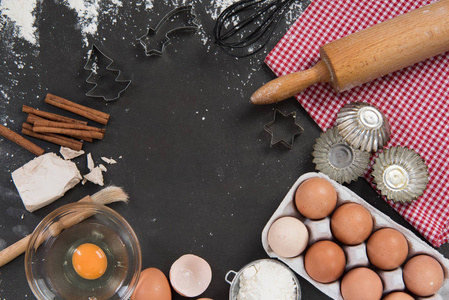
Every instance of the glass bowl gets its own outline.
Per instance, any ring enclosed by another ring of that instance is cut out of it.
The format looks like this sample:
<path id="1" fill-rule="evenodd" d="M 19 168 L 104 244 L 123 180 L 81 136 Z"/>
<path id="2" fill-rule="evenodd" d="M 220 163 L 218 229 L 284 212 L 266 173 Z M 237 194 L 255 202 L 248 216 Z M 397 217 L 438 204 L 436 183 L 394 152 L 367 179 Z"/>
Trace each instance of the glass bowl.
<path id="1" fill-rule="evenodd" d="M 72 203 L 58 208 L 43 219 L 33 232 L 25 254 L 25 271 L 30 288 L 37 299 L 96 299 L 128 299 L 136 286 L 139 278 L 142 263 L 140 244 L 133 230 L 123 217 L 113 210 L 103 205 L 82 203 Z M 72 256 L 77 247 L 86 243 L 91 243 L 102 249 L 107 259 L 107 268 L 99 278 L 93 279 L 87 279 L 79 276 L 72 263 Z"/>

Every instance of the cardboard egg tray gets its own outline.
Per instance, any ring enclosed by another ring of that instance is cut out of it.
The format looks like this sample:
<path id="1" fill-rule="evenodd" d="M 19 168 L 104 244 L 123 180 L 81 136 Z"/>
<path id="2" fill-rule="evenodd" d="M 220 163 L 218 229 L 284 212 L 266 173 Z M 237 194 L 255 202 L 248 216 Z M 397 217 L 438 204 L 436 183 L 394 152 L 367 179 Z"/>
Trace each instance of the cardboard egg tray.
<path id="1" fill-rule="evenodd" d="M 347 246 L 340 243 L 332 236 L 330 226 L 330 216 L 320 220 L 310 220 L 301 215 L 296 208 L 294 199 L 296 190 L 301 183 L 309 178 L 318 177 L 327 179 L 335 188 L 338 196 L 337 207 L 348 202 L 352 202 L 360 204 L 369 210 L 373 218 L 374 223 L 373 232 L 378 229 L 387 227 L 395 229 L 402 233 L 406 237 L 409 247 L 408 259 L 418 254 L 427 254 L 433 257 L 439 261 L 443 268 L 445 277 L 442 288 L 434 296 L 424 298 L 427 299 L 440 300 L 449 299 L 449 261 L 440 253 L 417 237 L 414 233 L 395 222 L 390 218 L 369 204 L 349 189 L 332 180 L 324 174 L 318 173 L 306 173 L 297 180 L 274 213 L 264 228 L 262 234 L 262 244 L 267 254 L 272 258 L 276 258 L 285 263 L 293 270 L 311 283 L 324 293 L 333 299 L 343 299 L 340 292 L 340 283 L 343 276 L 338 280 L 334 282 L 326 284 L 320 283 L 312 279 L 307 273 L 304 267 L 304 256 L 308 249 L 307 247 L 302 254 L 293 258 L 286 258 L 277 256 L 270 248 L 267 241 L 268 231 L 273 222 L 281 217 L 290 216 L 298 218 L 307 226 L 309 233 L 309 240 L 308 247 L 319 240 L 330 240 L 335 242 L 341 246 L 345 253 L 347 262 L 345 273 L 355 267 L 363 266 L 371 268 L 366 252 L 366 242 L 353 246 Z M 405 286 L 402 277 L 402 266 L 393 271 L 380 271 L 373 268 L 381 278 L 384 287 L 383 296 L 393 291 L 405 291 Z"/>

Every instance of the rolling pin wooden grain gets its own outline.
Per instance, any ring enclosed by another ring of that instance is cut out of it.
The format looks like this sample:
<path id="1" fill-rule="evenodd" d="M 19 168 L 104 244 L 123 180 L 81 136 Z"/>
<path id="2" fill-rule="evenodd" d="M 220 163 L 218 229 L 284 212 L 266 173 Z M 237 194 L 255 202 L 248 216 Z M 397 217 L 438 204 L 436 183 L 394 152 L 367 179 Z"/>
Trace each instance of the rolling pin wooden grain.
<path id="1" fill-rule="evenodd" d="M 301 92 L 308 87 L 318 82 L 330 82 L 336 92 L 341 92 L 352 88 L 442 53 L 449 51 L 449 0 L 441 0 L 365 29 L 327 44 L 320 47 L 321 60 L 315 66 L 310 69 L 282 76 L 269 82 L 256 91 L 251 97 L 251 103 L 256 104 L 269 104 L 278 102 Z"/>

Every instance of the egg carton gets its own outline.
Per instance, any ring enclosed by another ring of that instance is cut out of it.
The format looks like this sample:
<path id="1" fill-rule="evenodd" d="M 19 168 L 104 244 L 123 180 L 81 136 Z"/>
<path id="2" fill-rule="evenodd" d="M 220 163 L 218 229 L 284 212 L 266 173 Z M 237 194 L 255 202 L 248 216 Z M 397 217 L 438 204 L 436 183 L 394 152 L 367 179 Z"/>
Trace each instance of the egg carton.
<path id="1" fill-rule="evenodd" d="M 369 204 L 356 194 L 347 188 L 334 181 L 324 174 L 311 172 L 304 174 L 297 180 L 278 207 L 262 231 L 262 244 L 267 254 L 272 258 L 278 259 L 287 265 L 298 274 L 310 282 L 325 294 L 334 299 L 343 300 L 340 291 L 340 284 L 342 277 L 338 280 L 334 282 L 326 284 L 321 283 L 314 280 L 308 275 L 304 267 L 304 255 L 307 249 L 299 256 L 292 258 L 281 257 L 275 254 L 269 246 L 267 238 L 269 229 L 273 222 L 281 217 L 288 216 L 296 217 L 304 223 L 308 229 L 309 233 L 309 238 L 308 247 L 316 242 L 320 240 L 330 240 L 336 242 L 341 245 L 332 235 L 330 227 L 330 216 L 320 220 L 313 220 L 306 218 L 299 213 L 295 205 L 295 193 L 299 185 L 309 178 L 318 177 L 326 179 L 333 185 L 337 192 L 338 198 L 337 203 L 337 207 L 345 203 L 351 202 L 358 203 L 369 210 L 373 218 L 374 227 L 373 232 L 378 229 L 387 227 L 395 229 L 402 233 L 408 241 L 409 249 L 408 259 L 418 254 L 427 254 L 438 260 L 442 266 L 444 271 L 444 280 L 443 285 L 436 295 L 424 298 L 427 300 L 438 300 L 449 299 L 449 261 L 440 253 L 417 237 L 414 233 L 400 225 L 374 207 Z M 358 245 L 352 246 L 342 245 L 347 261 L 345 272 L 356 267 L 371 267 L 366 252 L 366 241 Z M 392 271 L 376 271 L 383 283 L 383 296 L 393 291 L 405 291 L 405 285 L 402 278 L 402 266 Z"/>

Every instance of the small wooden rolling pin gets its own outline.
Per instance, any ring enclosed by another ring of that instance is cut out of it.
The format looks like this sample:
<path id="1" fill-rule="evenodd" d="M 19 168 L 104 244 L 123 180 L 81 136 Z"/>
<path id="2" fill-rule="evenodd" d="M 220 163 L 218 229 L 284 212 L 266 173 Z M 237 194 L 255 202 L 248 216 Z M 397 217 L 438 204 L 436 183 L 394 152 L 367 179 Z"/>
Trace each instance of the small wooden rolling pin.
<path id="1" fill-rule="evenodd" d="M 251 103 L 256 104 L 270 104 L 283 100 L 301 92 L 308 87 L 319 82 L 330 82 L 336 92 L 341 92 L 349 89 L 434 56 L 449 51 L 449 0 L 441 0 L 368 28 L 342 38 L 320 47 L 321 60 L 315 66 L 310 69 L 282 76 L 269 82 L 256 91 L 251 97 Z"/>

